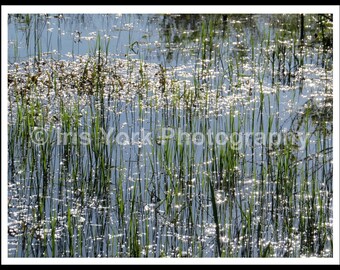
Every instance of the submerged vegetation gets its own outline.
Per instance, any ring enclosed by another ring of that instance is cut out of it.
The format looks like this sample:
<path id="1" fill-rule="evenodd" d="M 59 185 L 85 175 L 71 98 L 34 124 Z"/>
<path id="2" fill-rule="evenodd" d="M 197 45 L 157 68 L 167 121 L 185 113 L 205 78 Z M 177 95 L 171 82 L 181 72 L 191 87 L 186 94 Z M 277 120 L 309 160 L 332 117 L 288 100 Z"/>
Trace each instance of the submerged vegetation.
<path id="1" fill-rule="evenodd" d="M 10 257 L 296 257 L 306 256 L 333 257 L 332 207 L 333 203 L 332 104 L 333 91 L 332 16 L 327 14 L 237 15 L 24 15 L 9 16 L 10 36 L 8 78 L 8 136 L 8 251 Z M 231 139 L 222 144 L 215 140 L 209 141 L 209 135 L 222 133 L 238 137 L 237 144 Z M 104 28 L 91 33 L 91 22 L 98 22 Z M 143 132 L 150 132 L 150 143 L 146 143 L 142 136 Z M 196 133 L 203 134 L 202 143 L 195 142 Z M 257 137 L 258 133 L 264 134 L 266 141 Z M 131 141 L 120 135 L 123 131 Z"/>

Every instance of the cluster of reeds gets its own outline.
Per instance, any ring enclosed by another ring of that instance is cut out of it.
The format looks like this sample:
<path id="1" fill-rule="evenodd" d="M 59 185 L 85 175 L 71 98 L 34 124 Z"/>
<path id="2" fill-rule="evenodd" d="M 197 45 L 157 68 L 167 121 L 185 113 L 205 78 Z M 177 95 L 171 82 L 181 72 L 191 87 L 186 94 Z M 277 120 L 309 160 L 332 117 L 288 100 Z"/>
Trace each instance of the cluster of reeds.
<path id="1" fill-rule="evenodd" d="M 8 73 L 9 101 L 9 139 L 8 146 L 9 168 L 9 244 L 11 256 L 34 257 L 127 257 L 202 257 L 209 256 L 232 257 L 275 257 L 332 256 L 332 92 L 331 53 L 324 40 L 320 40 L 319 48 L 300 43 L 301 29 L 286 29 L 285 21 L 275 33 L 272 28 L 248 29 L 246 16 L 203 16 L 193 42 L 187 41 L 191 47 L 193 65 L 174 67 L 146 62 L 144 53 L 137 51 L 139 44 L 130 41 L 125 58 L 117 59 L 109 54 L 110 39 L 103 41 L 99 33 L 87 56 L 75 56 L 73 61 L 40 57 L 11 65 Z M 113 139 L 122 131 L 131 136 L 144 130 L 151 133 L 151 145 L 144 143 L 140 135 L 135 140 L 124 143 Z M 237 148 L 231 139 L 222 145 L 213 140 L 209 144 L 209 131 L 213 136 L 220 132 L 244 139 Z M 192 136 L 198 132 L 204 135 L 204 143 L 196 144 Z M 170 51 L 172 35 L 168 34 L 162 46 Z M 170 138 L 162 133 L 163 128 L 173 128 L 175 136 Z M 261 144 L 256 136 L 259 131 L 268 139 Z M 284 139 L 277 143 L 271 135 L 275 132 Z M 23 17 L 29 25 L 35 17 Z M 139 59 L 128 56 L 132 49 Z M 306 139 L 302 148 L 299 134 Z M 306 15 L 304 25 L 313 19 Z M 327 27 L 321 17 L 319 23 Z M 34 137 L 43 143 L 34 143 Z M 181 137 L 177 131 L 187 133 Z M 304 30 L 303 37 L 309 34 Z"/>

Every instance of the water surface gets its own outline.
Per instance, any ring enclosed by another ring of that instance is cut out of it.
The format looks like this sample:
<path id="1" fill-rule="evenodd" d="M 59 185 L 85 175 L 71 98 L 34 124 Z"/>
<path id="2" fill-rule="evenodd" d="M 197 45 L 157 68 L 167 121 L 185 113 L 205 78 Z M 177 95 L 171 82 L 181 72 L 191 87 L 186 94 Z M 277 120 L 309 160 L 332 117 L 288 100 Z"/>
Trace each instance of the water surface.
<path id="1" fill-rule="evenodd" d="M 9 98 L 8 187 L 8 211 L 9 257 L 298 257 L 307 256 L 332 257 L 333 154 L 332 117 L 333 78 L 332 19 L 331 15 L 236 15 L 159 15 L 20 14 L 9 16 L 8 73 Z M 143 133 L 150 133 L 150 141 L 143 140 Z M 174 137 L 167 138 L 173 130 Z"/>

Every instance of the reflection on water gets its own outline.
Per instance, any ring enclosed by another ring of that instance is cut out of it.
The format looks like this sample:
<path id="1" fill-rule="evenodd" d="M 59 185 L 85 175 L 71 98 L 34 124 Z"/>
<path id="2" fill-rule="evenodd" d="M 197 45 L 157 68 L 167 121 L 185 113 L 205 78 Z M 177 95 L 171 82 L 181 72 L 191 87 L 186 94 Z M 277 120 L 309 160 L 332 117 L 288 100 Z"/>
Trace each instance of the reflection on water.
<path id="1" fill-rule="evenodd" d="M 29 15 L 9 15 L 9 70 L 8 77 L 9 97 L 8 244 L 10 257 L 266 257 L 332 256 L 332 207 L 333 203 L 332 170 L 332 81 L 332 18 L 329 14 L 319 15 L 121 15 L 57 14 Z M 224 143 L 213 139 L 224 134 Z M 148 132 L 150 141 L 142 137 Z"/>

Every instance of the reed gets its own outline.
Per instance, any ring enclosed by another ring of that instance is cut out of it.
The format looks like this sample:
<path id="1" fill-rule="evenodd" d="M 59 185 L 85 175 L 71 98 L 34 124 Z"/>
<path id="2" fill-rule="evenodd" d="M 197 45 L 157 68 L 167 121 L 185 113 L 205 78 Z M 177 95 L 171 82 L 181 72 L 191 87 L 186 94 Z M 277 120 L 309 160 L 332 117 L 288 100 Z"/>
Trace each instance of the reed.
<path id="1" fill-rule="evenodd" d="M 72 40 L 72 53 L 66 59 L 61 44 L 62 34 L 58 32 L 58 57 L 44 52 L 55 49 L 52 34 L 45 25 L 65 26 L 67 18 L 32 14 L 18 17 L 16 32 L 10 36 L 14 40 L 8 76 L 9 126 L 8 132 L 9 254 L 13 257 L 292 257 L 310 256 L 327 257 L 333 256 L 332 199 L 332 54 L 330 41 L 332 24 L 328 17 L 311 14 L 304 14 L 304 45 L 299 40 L 302 30 L 294 24 L 298 17 L 294 15 L 251 16 L 247 15 L 164 15 L 156 17 L 128 15 L 103 17 L 115 27 L 88 35 L 84 29 L 77 44 Z M 40 130 L 44 144 L 34 144 L 32 140 L 35 131 Z M 151 32 L 142 32 L 140 25 L 160 28 L 156 35 Z M 150 145 L 143 140 L 142 131 L 150 133 Z M 164 128 L 173 129 L 173 136 L 161 133 Z M 22 62 L 14 63 L 27 54 L 33 57 Z M 224 136 L 225 142 L 221 143 L 215 137 L 223 132 Z M 319 38 L 309 42 L 316 29 Z M 26 45 L 27 53 L 21 49 L 21 39 Z M 85 23 L 85 17 L 71 17 Z M 259 132 L 267 140 L 262 141 Z"/>

